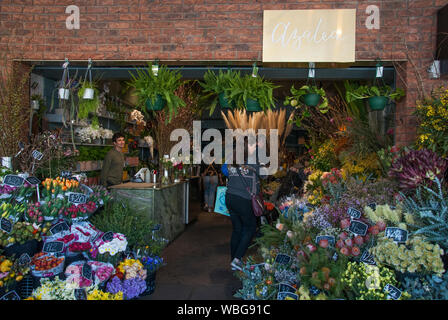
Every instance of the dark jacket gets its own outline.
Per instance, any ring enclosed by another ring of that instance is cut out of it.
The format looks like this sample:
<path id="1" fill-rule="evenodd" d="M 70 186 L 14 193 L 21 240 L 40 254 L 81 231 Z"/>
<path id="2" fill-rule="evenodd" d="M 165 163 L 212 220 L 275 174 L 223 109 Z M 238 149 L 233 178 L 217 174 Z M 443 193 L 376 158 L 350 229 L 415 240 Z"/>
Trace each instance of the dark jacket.
<path id="1" fill-rule="evenodd" d="M 260 193 L 260 178 L 263 179 L 266 177 L 260 175 L 260 166 L 257 164 L 248 164 L 244 166 L 246 166 L 253 169 L 246 169 L 239 166 L 228 166 L 228 176 L 227 193 L 245 198 L 250 200 L 251 197 L 244 183 L 239 175 L 237 171 L 237 167 L 239 168 L 242 177 L 250 189 L 250 192 L 255 193 Z"/>

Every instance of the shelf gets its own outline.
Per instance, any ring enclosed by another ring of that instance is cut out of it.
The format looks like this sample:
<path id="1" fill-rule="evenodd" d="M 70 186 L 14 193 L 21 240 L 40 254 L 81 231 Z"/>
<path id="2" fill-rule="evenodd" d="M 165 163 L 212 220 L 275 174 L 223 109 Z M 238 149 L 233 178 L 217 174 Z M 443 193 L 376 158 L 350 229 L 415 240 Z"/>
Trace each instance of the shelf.
<path id="1" fill-rule="evenodd" d="M 76 142 L 73 144 L 83 146 L 89 146 L 106 147 L 113 147 L 113 145 L 97 144 L 80 143 L 76 143 Z M 67 145 L 72 145 L 73 143 L 71 142 L 62 142 L 62 144 Z"/>

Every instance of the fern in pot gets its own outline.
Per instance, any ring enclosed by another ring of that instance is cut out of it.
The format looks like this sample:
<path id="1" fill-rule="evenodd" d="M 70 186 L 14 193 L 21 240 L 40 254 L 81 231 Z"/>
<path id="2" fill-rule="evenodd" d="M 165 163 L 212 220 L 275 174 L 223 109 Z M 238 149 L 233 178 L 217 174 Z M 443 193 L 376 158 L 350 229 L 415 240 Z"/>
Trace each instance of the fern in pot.
<path id="1" fill-rule="evenodd" d="M 212 98 L 209 106 L 210 110 L 210 116 L 212 115 L 219 100 L 220 107 L 223 109 L 231 109 L 235 107 L 235 102 L 229 99 L 231 85 L 233 80 L 238 77 L 240 77 L 240 73 L 229 69 L 223 73 L 221 69 L 217 75 L 213 71 L 209 70 L 204 74 L 204 81 L 198 83 L 201 85 L 203 93 L 206 93 L 201 99 L 207 101 Z"/>
<path id="2" fill-rule="evenodd" d="M 264 111 L 275 106 L 273 95 L 273 90 L 279 87 L 261 77 L 254 77 L 248 74 L 242 77 L 238 76 L 231 80 L 231 87 L 229 90 L 229 98 L 236 103 L 238 108 L 245 106 L 247 111 L 255 111 L 253 112 Z"/>
<path id="3" fill-rule="evenodd" d="M 357 100 L 367 99 L 369 105 L 372 110 L 383 110 L 389 101 L 396 101 L 405 95 L 404 90 L 400 88 L 393 90 L 390 86 L 386 85 L 378 86 L 373 85 L 373 86 L 362 85 L 357 88 L 351 91 L 346 91 L 346 99 L 348 103 Z"/>
<path id="4" fill-rule="evenodd" d="M 135 88 L 135 94 L 138 99 L 138 103 L 142 110 L 146 113 L 150 111 L 160 111 L 167 105 L 169 115 L 168 122 L 171 122 L 172 116 L 177 114 L 177 110 L 186 105 L 182 99 L 175 95 L 175 92 L 182 83 L 181 78 L 182 77 L 179 71 L 171 70 L 164 66 L 159 67 L 157 74 L 153 72 L 152 64 L 148 62 L 148 67 L 141 70 L 136 68 L 136 76 L 131 72 L 131 81 L 127 83 L 129 87 Z"/>
<path id="5" fill-rule="evenodd" d="M 79 104 L 78 105 L 78 119 L 86 119 L 90 112 L 96 112 L 99 104 L 99 91 L 95 83 L 85 80 L 78 91 Z"/>

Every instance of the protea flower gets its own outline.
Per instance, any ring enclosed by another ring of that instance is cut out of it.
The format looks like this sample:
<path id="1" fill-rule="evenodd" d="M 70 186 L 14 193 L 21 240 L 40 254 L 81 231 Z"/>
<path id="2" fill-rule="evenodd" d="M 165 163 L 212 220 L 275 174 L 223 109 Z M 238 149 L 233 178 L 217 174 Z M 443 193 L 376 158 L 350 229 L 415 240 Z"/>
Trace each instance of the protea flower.
<path id="1" fill-rule="evenodd" d="M 442 158 L 432 151 L 427 149 L 423 149 L 419 150 L 411 150 L 406 152 L 394 161 L 389 171 L 389 175 L 395 178 L 399 181 L 401 190 L 409 190 L 417 188 L 420 185 L 430 185 L 435 177 L 436 177 L 442 181 L 445 173 L 448 167 L 448 161 Z"/>

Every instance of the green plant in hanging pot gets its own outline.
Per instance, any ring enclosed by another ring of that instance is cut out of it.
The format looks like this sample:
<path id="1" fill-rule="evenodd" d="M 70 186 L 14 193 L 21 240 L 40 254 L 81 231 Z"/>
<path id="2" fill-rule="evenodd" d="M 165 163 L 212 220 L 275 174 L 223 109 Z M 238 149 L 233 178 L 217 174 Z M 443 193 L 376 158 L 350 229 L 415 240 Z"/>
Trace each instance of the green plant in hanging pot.
<path id="1" fill-rule="evenodd" d="M 314 107 L 318 106 L 318 109 L 323 113 L 328 112 L 328 101 L 325 90 L 314 85 L 307 85 L 309 84 L 303 86 L 299 89 L 295 89 L 294 84 L 291 88 L 290 91 L 292 95 L 285 98 L 284 105 L 290 105 L 296 107 L 301 101 L 305 105 L 310 107 Z"/>
<path id="2" fill-rule="evenodd" d="M 95 83 L 86 80 L 82 82 L 80 89 L 78 91 L 79 104 L 78 105 L 78 119 L 86 119 L 90 112 L 96 112 L 99 104 L 99 91 Z"/>
<path id="3" fill-rule="evenodd" d="M 373 85 L 373 86 L 362 85 L 357 88 L 351 91 L 346 91 L 346 98 L 349 103 L 353 101 L 358 100 L 367 99 L 369 105 L 372 110 L 383 110 L 389 101 L 396 101 L 405 95 L 404 90 L 400 88 L 394 89 L 387 85 L 377 86 Z"/>
<path id="4" fill-rule="evenodd" d="M 279 87 L 261 77 L 256 77 L 248 74 L 242 77 L 238 76 L 232 79 L 229 97 L 232 101 L 235 101 L 237 108 L 241 108 L 246 107 L 246 111 L 252 111 L 256 112 L 261 111 L 265 111 L 268 109 L 275 108 L 275 105 L 273 95 L 273 90 Z"/>
<path id="5" fill-rule="evenodd" d="M 213 71 L 209 70 L 204 74 L 204 81 L 198 83 L 201 85 L 203 93 L 205 94 L 201 99 L 208 102 L 212 97 L 212 99 L 209 105 L 210 112 L 210 116 L 212 115 L 218 102 L 219 102 L 221 109 L 233 109 L 235 106 L 235 102 L 229 99 L 231 85 L 234 78 L 240 77 L 240 73 L 229 69 L 225 73 L 220 70 L 217 75 Z"/>
<path id="6" fill-rule="evenodd" d="M 135 94 L 138 99 L 138 104 L 143 112 L 147 113 L 150 111 L 161 111 L 166 105 L 168 108 L 169 118 L 167 122 L 171 122 L 172 116 L 177 114 L 178 109 L 186 105 L 182 99 L 175 95 L 175 92 L 182 83 L 181 78 L 181 73 L 178 71 L 170 70 L 165 66 L 160 66 L 157 72 L 153 72 L 153 65 L 149 62 L 147 67 L 141 70 L 142 69 L 136 69 L 136 76 L 130 72 L 132 81 L 126 83 L 130 87 L 135 88 Z"/>

